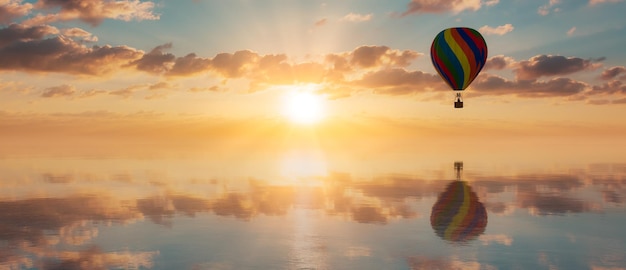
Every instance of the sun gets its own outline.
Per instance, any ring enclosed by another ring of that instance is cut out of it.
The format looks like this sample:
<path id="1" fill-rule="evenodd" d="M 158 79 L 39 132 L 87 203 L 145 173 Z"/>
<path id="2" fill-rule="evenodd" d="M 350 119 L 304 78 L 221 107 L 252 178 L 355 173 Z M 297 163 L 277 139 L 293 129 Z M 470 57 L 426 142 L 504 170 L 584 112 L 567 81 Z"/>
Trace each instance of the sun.
<path id="1" fill-rule="evenodd" d="M 319 122 L 324 118 L 325 114 L 324 97 L 316 94 L 311 91 L 301 90 L 296 89 L 296 90 L 290 92 L 286 95 L 283 108 L 283 114 L 292 122 L 296 124 L 311 125 Z"/>

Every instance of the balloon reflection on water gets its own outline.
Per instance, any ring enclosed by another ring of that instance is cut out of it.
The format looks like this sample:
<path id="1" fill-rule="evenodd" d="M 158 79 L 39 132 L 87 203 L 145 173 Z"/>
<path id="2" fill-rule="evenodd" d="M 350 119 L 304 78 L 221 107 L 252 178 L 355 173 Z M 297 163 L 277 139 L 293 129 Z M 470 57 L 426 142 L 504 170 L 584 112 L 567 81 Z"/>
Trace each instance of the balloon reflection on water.
<path id="1" fill-rule="evenodd" d="M 484 232 L 487 224 L 487 214 L 484 205 L 479 201 L 475 192 L 473 192 L 467 182 L 457 180 L 447 185 L 444 192 L 440 194 L 432 209 L 430 221 L 433 228 L 438 236 L 446 240 L 454 242 L 466 242 L 474 239 Z"/>

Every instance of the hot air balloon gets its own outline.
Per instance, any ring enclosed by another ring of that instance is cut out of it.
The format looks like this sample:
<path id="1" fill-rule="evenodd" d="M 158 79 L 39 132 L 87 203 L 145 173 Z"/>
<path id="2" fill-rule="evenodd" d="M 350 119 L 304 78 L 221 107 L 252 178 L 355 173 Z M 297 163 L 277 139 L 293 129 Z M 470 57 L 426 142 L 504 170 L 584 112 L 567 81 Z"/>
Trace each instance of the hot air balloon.
<path id="1" fill-rule="evenodd" d="M 444 29 L 435 37 L 431 46 L 431 59 L 435 68 L 443 80 L 455 91 L 460 91 L 456 93 L 455 108 L 462 108 L 463 104 L 460 92 L 467 88 L 476 77 L 484 66 L 487 58 L 487 46 L 485 40 L 479 32 L 471 28 L 461 27 Z"/>
<path id="2" fill-rule="evenodd" d="M 482 203 L 478 200 L 476 193 L 472 191 L 467 182 L 461 180 L 461 171 L 463 167 L 463 162 L 455 162 L 456 180 L 447 185 L 445 191 L 440 194 L 436 202 L 433 206 L 430 219 L 432 228 L 439 237 L 452 242 L 466 242 L 471 240 L 483 233 L 486 227 L 488 218 L 486 210 Z"/>

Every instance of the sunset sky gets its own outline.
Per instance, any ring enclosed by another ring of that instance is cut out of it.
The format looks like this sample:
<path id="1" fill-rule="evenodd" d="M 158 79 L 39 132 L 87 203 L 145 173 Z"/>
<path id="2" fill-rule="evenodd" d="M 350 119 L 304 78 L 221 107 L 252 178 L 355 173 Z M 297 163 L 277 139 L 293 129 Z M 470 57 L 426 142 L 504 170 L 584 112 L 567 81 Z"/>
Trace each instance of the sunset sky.
<path id="1" fill-rule="evenodd" d="M 361 133 L 384 137 L 387 132 L 396 136 L 455 134 L 496 135 L 555 135 L 626 136 L 626 66 L 626 20 L 623 15 L 626 3 L 620 0 L 550 1 L 449 0 L 375 1 L 371 0 L 321 1 L 238 1 L 40 0 L 36 1 L 0 0 L 0 131 L 4 137 L 85 135 L 152 136 L 172 134 L 195 138 L 263 134 L 281 134 L 271 127 L 316 126 L 347 140 Z M 452 103 L 454 94 L 435 72 L 430 60 L 429 51 L 432 40 L 442 29 L 456 26 L 472 27 L 483 35 L 489 47 L 489 58 L 483 72 L 464 93 L 465 109 L 454 109 Z"/>

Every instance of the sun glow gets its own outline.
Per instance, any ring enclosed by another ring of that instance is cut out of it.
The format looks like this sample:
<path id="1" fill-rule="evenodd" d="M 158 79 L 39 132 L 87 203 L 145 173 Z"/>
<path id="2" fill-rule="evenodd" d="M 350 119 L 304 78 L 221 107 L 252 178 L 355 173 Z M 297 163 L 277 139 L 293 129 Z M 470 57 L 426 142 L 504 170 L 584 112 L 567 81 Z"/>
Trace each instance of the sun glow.
<path id="1" fill-rule="evenodd" d="M 321 96 L 314 93 L 308 89 L 297 89 L 292 92 L 288 93 L 284 101 L 283 114 L 292 122 L 298 124 L 303 124 L 308 125 L 318 123 L 324 118 L 325 114 L 324 98 Z"/>

